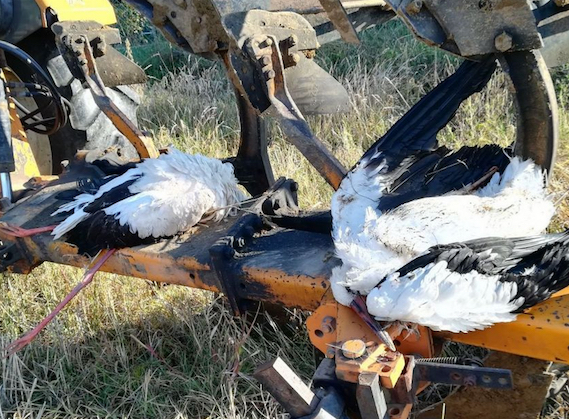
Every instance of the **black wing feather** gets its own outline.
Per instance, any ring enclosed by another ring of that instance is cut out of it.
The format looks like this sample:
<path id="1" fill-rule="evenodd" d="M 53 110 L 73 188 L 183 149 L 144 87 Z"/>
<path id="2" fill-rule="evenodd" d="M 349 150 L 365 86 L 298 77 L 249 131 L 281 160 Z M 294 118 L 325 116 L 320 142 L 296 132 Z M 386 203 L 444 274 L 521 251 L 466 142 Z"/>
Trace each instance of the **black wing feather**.
<path id="1" fill-rule="evenodd" d="M 371 169 L 378 166 L 385 158 L 389 168 L 397 167 L 403 159 L 414 151 L 435 149 L 437 144 L 436 135 L 452 118 L 463 101 L 474 93 L 480 91 L 487 83 L 496 68 L 496 58 L 492 56 L 480 62 L 464 61 L 455 73 L 439 84 L 419 101 L 401 118 L 391 127 L 389 131 L 370 147 L 360 160 L 362 165 Z"/>
<path id="2" fill-rule="evenodd" d="M 415 161 L 398 177 L 393 180 L 379 202 L 378 209 L 384 212 L 395 208 L 405 203 L 418 199 L 427 197 L 440 196 L 450 192 L 458 190 L 479 180 L 495 166 L 501 174 L 510 162 L 510 158 L 501 147 L 494 145 L 487 145 L 482 147 L 463 147 L 455 152 L 450 152 L 445 148 L 441 147 L 433 152 L 423 152 L 417 153 Z"/>
<path id="3" fill-rule="evenodd" d="M 547 299 L 553 294 L 569 286 L 569 230 L 563 233 L 511 239 L 503 238 L 489 238 L 473 240 L 468 242 L 434 246 L 425 253 L 398 270 L 401 276 L 432 263 L 447 261 L 449 270 L 462 274 L 470 272 L 474 270 L 487 275 L 501 275 L 500 281 L 516 282 L 517 286 L 517 293 L 514 299 L 524 297 L 524 304 L 517 310 L 520 312 Z"/>
<path id="4" fill-rule="evenodd" d="M 95 213 L 109 207 L 114 204 L 127 198 L 134 195 L 129 189 L 132 184 L 139 180 L 141 176 L 137 176 L 137 177 L 129 181 L 123 183 L 105 193 L 100 197 L 96 199 L 91 203 L 86 206 L 83 210 L 88 213 L 94 214 Z"/>

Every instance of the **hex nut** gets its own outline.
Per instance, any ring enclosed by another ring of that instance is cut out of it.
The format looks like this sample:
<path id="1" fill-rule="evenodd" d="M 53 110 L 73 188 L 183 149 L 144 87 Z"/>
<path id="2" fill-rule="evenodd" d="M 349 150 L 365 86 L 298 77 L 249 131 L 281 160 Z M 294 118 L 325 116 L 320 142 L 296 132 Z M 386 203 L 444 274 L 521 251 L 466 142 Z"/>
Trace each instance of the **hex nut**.
<path id="1" fill-rule="evenodd" d="M 511 36 L 506 32 L 505 31 L 495 37 L 494 43 L 497 50 L 501 52 L 505 52 L 511 49 L 513 45 L 513 40 Z"/>

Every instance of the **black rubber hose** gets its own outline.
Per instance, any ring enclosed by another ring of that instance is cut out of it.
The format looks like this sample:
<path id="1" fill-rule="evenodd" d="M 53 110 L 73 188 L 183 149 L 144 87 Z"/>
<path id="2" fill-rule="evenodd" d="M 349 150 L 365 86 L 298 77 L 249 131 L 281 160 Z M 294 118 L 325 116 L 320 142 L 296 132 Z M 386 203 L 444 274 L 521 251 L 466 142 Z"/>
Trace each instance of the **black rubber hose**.
<path id="1" fill-rule="evenodd" d="M 31 56 L 21 49 L 14 45 L 5 41 L 0 41 L 0 49 L 11 55 L 33 70 L 33 72 L 40 77 L 47 86 L 50 91 L 56 110 L 56 119 L 53 128 L 41 133 L 47 135 L 51 135 L 67 124 L 68 117 L 67 110 L 64 104 L 64 100 L 59 93 L 52 79 L 45 71 Z"/>

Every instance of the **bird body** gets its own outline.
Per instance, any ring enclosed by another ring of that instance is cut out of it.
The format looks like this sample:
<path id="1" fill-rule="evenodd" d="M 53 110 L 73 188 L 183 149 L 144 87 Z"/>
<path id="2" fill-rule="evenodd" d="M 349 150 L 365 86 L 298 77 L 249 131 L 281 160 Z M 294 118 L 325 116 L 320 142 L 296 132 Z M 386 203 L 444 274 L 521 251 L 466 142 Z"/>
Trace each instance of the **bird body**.
<path id="1" fill-rule="evenodd" d="M 545 188 L 544 175 L 540 167 L 531 161 L 513 157 L 503 173 L 495 173 L 485 186 L 470 193 L 452 191 L 439 196 L 428 197 L 407 202 L 384 213 L 378 209 L 378 204 L 383 198 L 375 191 L 376 201 L 370 199 L 366 189 L 360 187 L 357 194 L 348 195 L 343 188 L 344 181 L 333 200 L 332 211 L 334 223 L 333 236 L 337 253 L 343 263 L 342 267 L 336 268 L 331 279 L 336 298 L 344 304 L 349 304 L 351 296 L 344 289 L 366 294 L 384 277 L 433 246 L 493 236 L 507 237 L 528 236 L 542 233 L 549 223 L 555 210 Z M 348 190 L 353 189 L 353 183 L 349 182 Z"/>
<path id="2" fill-rule="evenodd" d="M 90 247 L 111 248 L 132 246 L 163 237 L 168 237 L 186 231 L 201 221 L 209 219 L 219 221 L 245 197 L 239 189 L 230 164 L 200 155 L 189 155 L 172 148 L 166 153 L 155 159 L 148 159 L 104 184 L 95 194 L 81 194 L 71 202 L 63 206 L 53 214 L 72 212 L 52 233 L 56 239 L 68 234 L 71 242 L 76 241 Z"/>
<path id="3" fill-rule="evenodd" d="M 117 175 L 100 180 L 98 190 L 77 195 L 72 201 L 61 206 L 52 216 L 67 213 L 72 213 L 57 226 L 50 226 L 42 231 L 52 231 L 55 240 L 64 237 L 69 242 L 76 244 L 81 252 L 93 254 L 103 251 L 101 255 L 95 258 L 92 266 L 77 285 L 47 317 L 28 333 L 11 343 L 6 349 L 9 355 L 15 353 L 30 343 L 40 332 L 82 289 L 92 282 L 96 273 L 118 249 L 138 245 L 187 231 L 201 221 L 220 221 L 235 208 L 245 196 L 239 189 L 231 164 L 200 155 L 189 155 L 170 147 L 167 152 L 154 159 L 147 159 L 126 170 L 116 169 Z M 17 235 L 29 233 L 11 228 Z"/>
<path id="4" fill-rule="evenodd" d="M 516 312 L 541 301 L 567 282 L 566 261 L 560 262 L 560 256 L 568 244 L 565 235 L 562 239 L 545 236 L 529 239 L 514 239 L 521 236 L 533 236 L 544 231 L 554 214 L 554 206 L 546 190 L 545 171 L 531 160 L 513 156 L 511 147 L 504 149 L 496 145 L 477 147 L 463 147 L 455 151 L 437 145 L 436 134 L 452 117 L 463 100 L 484 86 L 495 68 L 492 60 L 479 63 L 463 63 L 458 70 L 424 97 L 379 140 L 364 155 L 342 181 L 332 200 L 333 237 L 337 255 L 343 263 L 332 271 L 331 288 L 337 301 L 352 308 L 393 351 L 393 340 L 370 317 L 390 322 L 397 321 L 415 323 L 436 329 L 461 332 L 479 329 L 495 323 L 514 320 Z M 457 270 L 449 259 L 437 254 L 435 249 L 446 249 L 460 247 L 462 254 L 470 252 L 472 260 L 487 257 L 497 263 L 492 269 L 482 270 L 476 265 Z M 538 267 L 524 266 L 550 244 L 551 239 L 555 242 L 555 255 Z M 529 288 L 540 294 L 539 300 L 526 294 Z M 502 237 L 499 251 L 495 248 L 497 241 L 485 237 Z M 545 280 L 541 279 L 544 270 L 554 273 Z M 463 241 L 463 245 L 450 244 Z"/>
<path id="5" fill-rule="evenodd" d="M 434 247 L 418 258 L 382 279 L 367 297 L 368 312 L 379 320 L 408 322 L 427 326 L 434 330 L 465 332 L 484 328 L 495 323 L 513 321 L 518 313 L 548 298 L 554 293 L 569 285 L 569 231 L 564 233 L 513 239 L 490 238 Z"/>

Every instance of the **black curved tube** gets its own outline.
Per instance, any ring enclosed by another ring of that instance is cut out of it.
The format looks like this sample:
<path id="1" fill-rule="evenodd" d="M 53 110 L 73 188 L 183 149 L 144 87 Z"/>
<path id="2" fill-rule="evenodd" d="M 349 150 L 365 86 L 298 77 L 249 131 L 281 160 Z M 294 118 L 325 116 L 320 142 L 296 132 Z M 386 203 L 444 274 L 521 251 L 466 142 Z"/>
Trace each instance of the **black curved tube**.
<path id="1" fill-rule="evenodd" d="M 32 69 L 34 73 L 38 75 L 45 83 L 49 89 L 56 109 L 55 123 L 52 129 L 40 133 L 47 135 L 51 135 L 58 131 L 61 128 L 66 125 L 68 118 L 67 110 L 64 105 L 64 101 L 51 78 L 39 64 L 27 53 L 18 47 L 5 41 L 0 41 L 0 49 L 13 56 Z"/>

